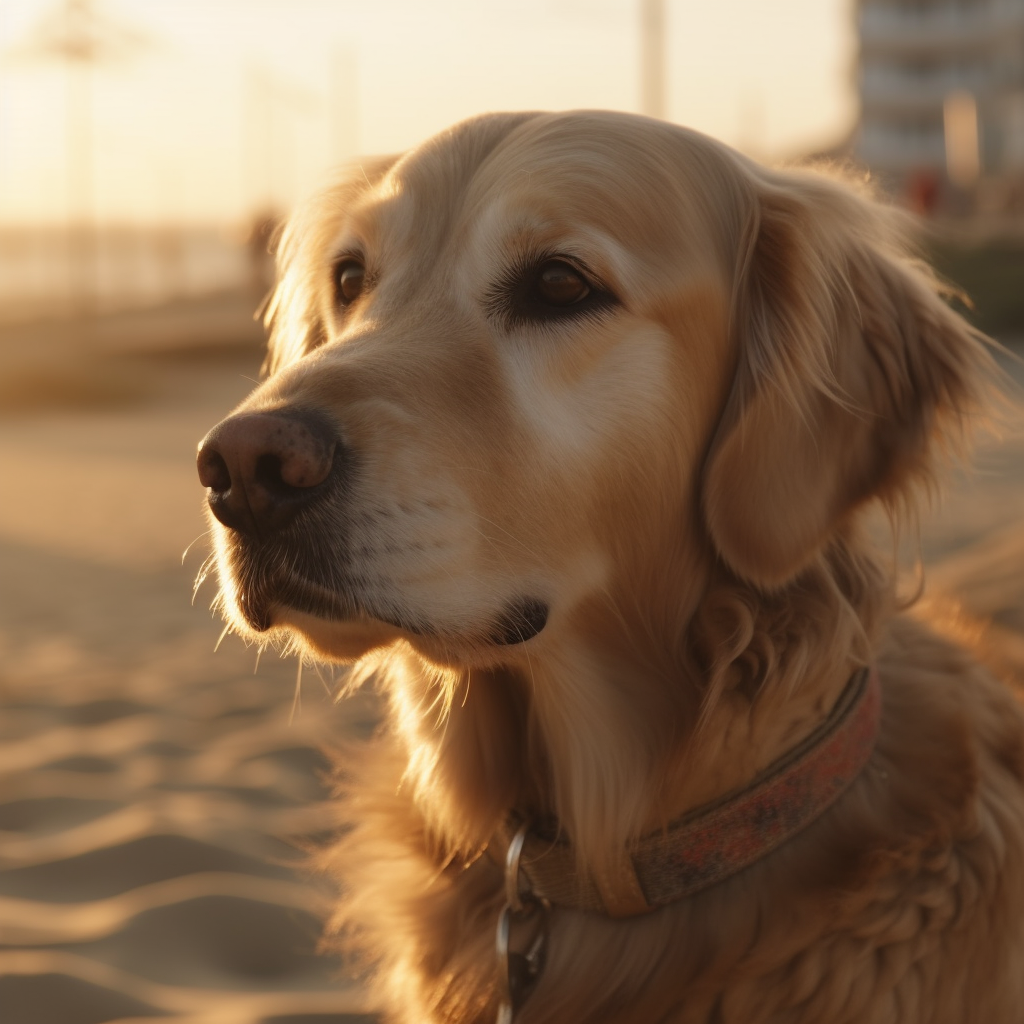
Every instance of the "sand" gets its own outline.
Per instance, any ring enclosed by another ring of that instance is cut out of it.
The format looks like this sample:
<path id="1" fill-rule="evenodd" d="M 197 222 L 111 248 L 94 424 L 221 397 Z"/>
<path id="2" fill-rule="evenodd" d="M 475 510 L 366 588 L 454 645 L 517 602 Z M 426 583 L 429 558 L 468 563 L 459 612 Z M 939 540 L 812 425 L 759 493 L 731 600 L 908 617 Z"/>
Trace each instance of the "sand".
<path id="1" fill-rule="evenodd" d="M 323 746 L 373 721 L 368 701 L 336 706 L 316 673 L 306 669 L 300 706 L 293 709 L 296 665 L 267 652 L 262 658 L 231 636 L 213 653 L 222 625 L 211 616 L 212 582 L 192 600 L 192 586 L 207 550 L 194 457 L 196 441 L 250 389 L 261 359 L 246 318 L 228 335 L 213 318 L 216 346 L 184 347 L 181 332 L 157 344 L 145 326 L 135 351 L 116 330 L 102 335 L 109 343 L 63 355 L 75 341 L 59 328 L 32 336 L 0 339 L 0 500 L 0 1023 L 5 1024 L 90 1024 L 162 1019 L 199 1024 L 327 1024 L 370 1020 L 362 991 L 336 960 L 315 954 L 329 887 L 308 870 L 302 845 L 332 828 Z M 47 354 L 59 365 L 50 375 Z"/>
<path id="2" fill-rule="evenodd" d="M 192 600 L 192 585 L 207 551 L 193 459 L 196 440 L 251 388 L 260 361 L 252 326 L 225 307 L 195 313 L 92 326 L 84 348 L 65 327 L 0 337 L 0 517 L 0 1023 L 5 1024 L 123 1024 L 159 1018 L 190 1024 L 325 1024 L 372 1019 L 360 987 L 339 963 L 314 952 L 330 888 L 307 870 L 301 845 L 332 827 L 322 746 L 373 724 L 373 702 L 332 703 L 332 678 L 306 671 L 300 707 L 293 708 L 296 663 L 257 653 L 229 636 L 214 654 L 220 626 L 209 613 L 210 583 Z M 954 592 L 1013 648 L 1024 626 L 1024 429 L 1016 423 L 1004 439 L 981 447 L 974 481 L 961 475 L 943 512 L 927 520 L 923 535 L 932 589 Z"/>

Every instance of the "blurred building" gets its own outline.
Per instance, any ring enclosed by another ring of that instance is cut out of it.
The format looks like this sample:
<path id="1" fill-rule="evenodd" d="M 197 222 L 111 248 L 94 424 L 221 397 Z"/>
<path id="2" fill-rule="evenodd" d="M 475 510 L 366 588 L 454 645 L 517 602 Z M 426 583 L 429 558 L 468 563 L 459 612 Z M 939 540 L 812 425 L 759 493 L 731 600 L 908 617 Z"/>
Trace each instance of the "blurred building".
<path id="1" fill-rule="evenodd" d="M 986 209 L 1024 208 L 1024 0 L 858 0 L 860 121 L 854 152 L 887 185 L 924 213 L 937 208 Z"/>

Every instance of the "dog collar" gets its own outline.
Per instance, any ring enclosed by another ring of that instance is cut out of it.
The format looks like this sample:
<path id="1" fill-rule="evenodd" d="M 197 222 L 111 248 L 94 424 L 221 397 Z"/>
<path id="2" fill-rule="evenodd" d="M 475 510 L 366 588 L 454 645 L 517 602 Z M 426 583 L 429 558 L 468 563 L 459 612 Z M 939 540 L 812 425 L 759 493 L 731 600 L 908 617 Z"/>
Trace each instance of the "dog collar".
<path id="1" fill-rule="evenodd" d="M 842 795 L 866 765 L 875 746 L 881 718 L 881 689 L 877 670 L 864 668 L 852 677 L 826 720 L 793 749 L 770 765 L 748 786 L 694 810 L 661 831 L 644 837 L 615 872 L 599 877 L 583 877 L 577 872 L 574 852 L 568 842 L 526 826 L 521 820 L 511 817 L 490 847 L 508 865 L 516 863 L 508 883 L 522 900 L 571 910 L 603 913 L 616 918 L 647 913 L 711 887 L 761 859 L 812 824 Z"/>

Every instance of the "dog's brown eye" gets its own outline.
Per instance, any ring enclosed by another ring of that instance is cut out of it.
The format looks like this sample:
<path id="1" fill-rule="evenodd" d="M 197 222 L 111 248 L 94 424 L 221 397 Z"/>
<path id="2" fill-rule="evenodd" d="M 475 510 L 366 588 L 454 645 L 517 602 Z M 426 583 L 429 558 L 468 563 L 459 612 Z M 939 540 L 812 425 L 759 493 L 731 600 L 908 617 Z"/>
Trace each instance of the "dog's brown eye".
<path id="1" fill-rule="evenodd" d="M 552 255 L 545 255 L 532 260 L 527 259 L 510 267 L 505 277 L 498 281 L 486 298 L 489 314 L 499 317 L 510 327 L 522 324 L 567 324 L 580 318 L 605 315 L 619 305 L 617 297 L 604 287 L 591 272 L 578 269 L 567 259 Z"/>
<path id="2" fill-rule="evenodd" d="M 362 263 L 354 259 L 346 259 L 339 263 L 335 270 L 335 278 L 338 301 L 345 305 L 349 304 L 359 297 L 363 289 L 365 277 L 365 268 Z"/>
<path id="3" fill-rule="evenodd" d="M 590 293 L 590 288 L 583 276 L 570 265 L 562 261 L 552 260 L 541 266 L 536 282 L 537 295 L 543 302 L 556 306 L 569 306 L 581 301 Z"/>

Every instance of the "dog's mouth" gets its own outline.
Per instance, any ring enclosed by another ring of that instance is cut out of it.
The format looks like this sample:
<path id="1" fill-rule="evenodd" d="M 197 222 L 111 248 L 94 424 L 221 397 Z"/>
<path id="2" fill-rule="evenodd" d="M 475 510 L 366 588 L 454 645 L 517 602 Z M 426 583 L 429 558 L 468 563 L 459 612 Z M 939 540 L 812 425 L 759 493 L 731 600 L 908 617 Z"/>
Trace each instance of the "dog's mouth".
<path id="1" fill-rule="evenodd" d="M 491 643 L 501 646 L 510 646 L 525 642 L 540 633 L 547 624 L 549 609 L 547 603 L 533 597 L 524 597 L 508 602 L 496 620 L 489 637 Z"/>
<path id="2" fill-rule="evenodd" d="M 357 600 L 347 589 L 308 580 L 295 571 L 286 571 L 270 574 L 243 574 L 236 589 L 236 600 L 239 610 L 247 625 L 256 632 L 265 632 L 279 624 L 279 609 L 290 609 L 327 622 L 350 622 L 371 619 L 415 636 L 428 632 L 425 625 L 393 610 L 368 606 L 366 602 Z"/>
<path id="3" fill-rule="evenodd" d="M 484 625 L 465 629 L 443 627 L 403 610 L 368 601 L 356 595 L 351 587 L 312 581 L 291 569 L 273 573 L 240 572 L 236 577 L 235 599 L 240 614 L 253 631 L 263 633 L 281 624 L 281 611 L 289 609 L 328 623 L 351 623 L 371 621 L 389 626 L 410 637 L 451 641 L 460 639 L 497 646 L 514 646 L 532 639 L 546 627 L 550 610 L 547 602 L 535 597 L 517 597 L 506 601 L 498 613 L 487 618 Z"/>

